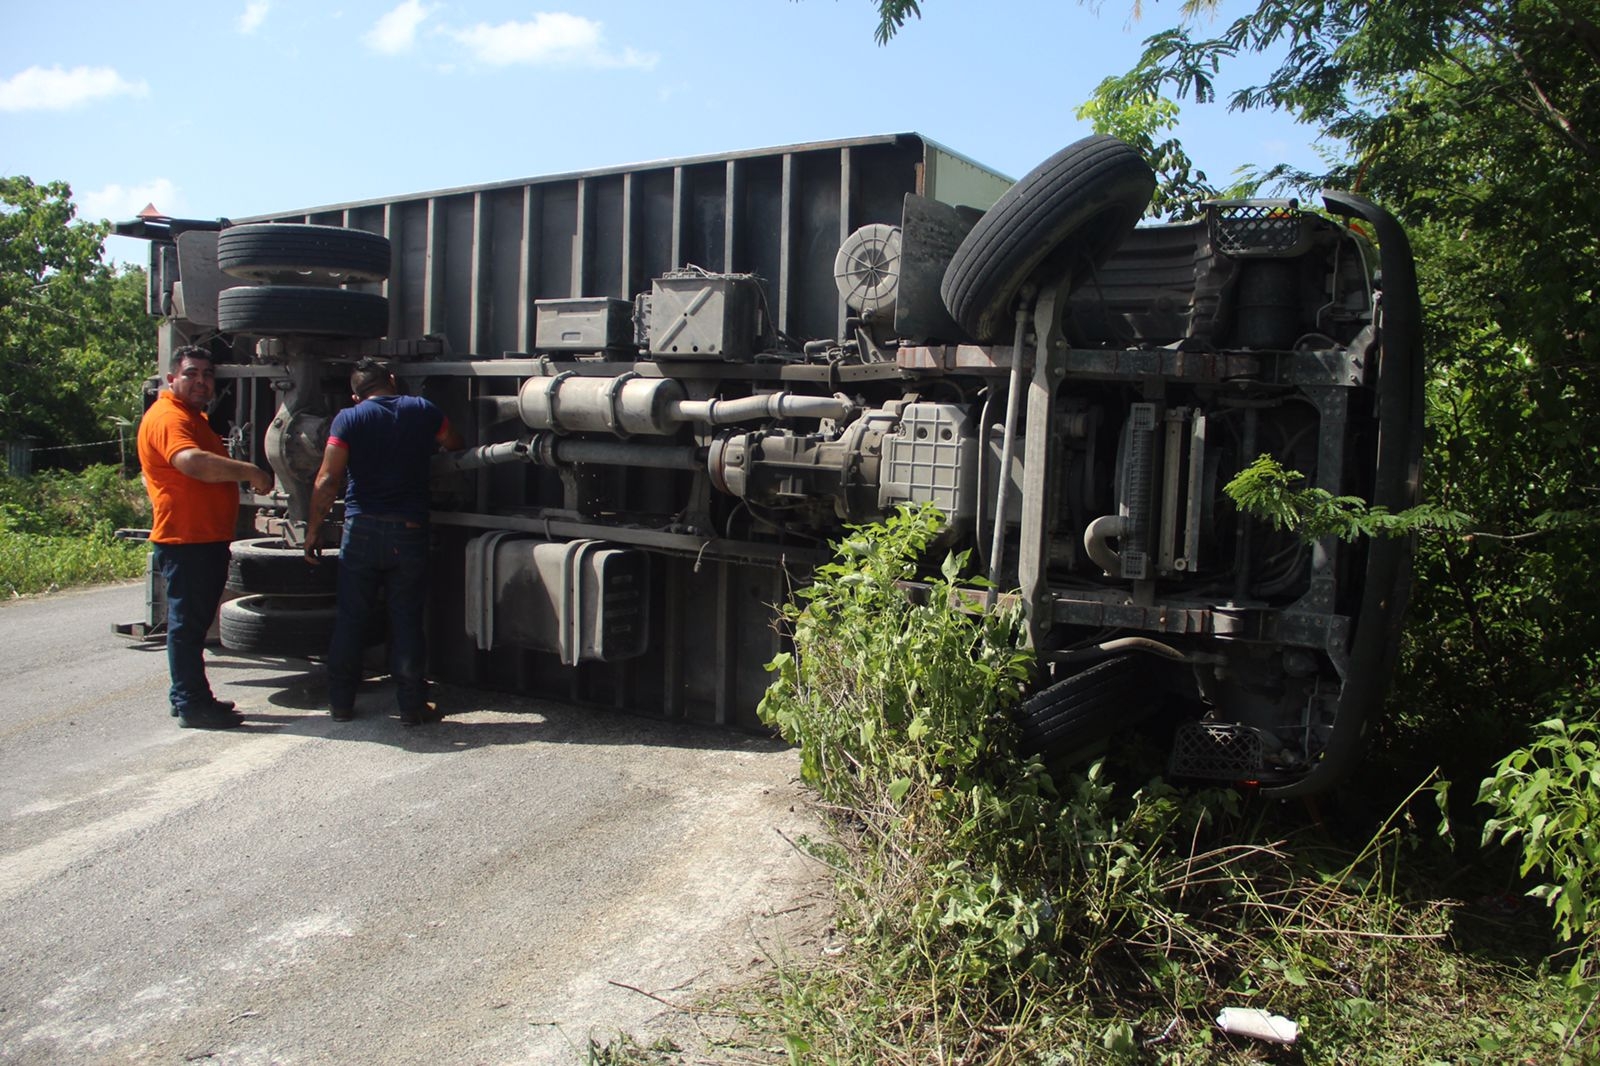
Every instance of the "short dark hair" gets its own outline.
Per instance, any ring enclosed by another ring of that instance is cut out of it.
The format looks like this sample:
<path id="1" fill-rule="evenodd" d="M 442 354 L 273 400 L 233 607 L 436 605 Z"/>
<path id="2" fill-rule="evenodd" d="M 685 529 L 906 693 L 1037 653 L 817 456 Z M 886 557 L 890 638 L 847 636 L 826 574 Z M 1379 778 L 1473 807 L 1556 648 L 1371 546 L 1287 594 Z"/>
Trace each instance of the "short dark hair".
<path id="1" fill-rule="evenodd" d="M 387 384 L 392 374 L 388 364 L 367 355 L 358 361 L 351 375 L 350 382 L 351 391 L 358 398 L 364 398 L 370 393 Z"/>
<path id="2" fill-rule="evenodd" d="M 187 359 L 195 359 L 204 360 L 215 364 L 216 360 L 210 349 L 197 345 L 185 345 L 177 348 L 171 354 L 170 368 L 174 371 Z"/>

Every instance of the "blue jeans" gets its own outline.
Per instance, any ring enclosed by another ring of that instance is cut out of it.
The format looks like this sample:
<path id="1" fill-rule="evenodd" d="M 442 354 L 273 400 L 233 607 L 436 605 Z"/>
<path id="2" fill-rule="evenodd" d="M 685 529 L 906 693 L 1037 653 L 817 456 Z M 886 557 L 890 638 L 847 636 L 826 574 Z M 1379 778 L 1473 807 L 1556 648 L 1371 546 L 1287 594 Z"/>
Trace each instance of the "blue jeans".
<path id="1" fill-rule="evenodd" d="M 166 644 L 171 685 L 169 696 L 172 706 L 181 713 L 205 707 L 215 701 L 204 670 L 203 649 L 207 634 L 216 615 L 226 584 L 229 560 L 229 542 L 217 542 L 184 544 L 153 543 L 153 564 L 166 582 Z"/>
<path id="2" fill-rule="evenodd" d="M 335 628 L 328 660 L 330 706 L 336 710 L 352 709 L 361 677 L 361 663 L 369 625 L 382 593 L 386 595 L 389 621 L 389 660 L 401 714 L 421 714 L 425 707 L 425 650 L 424 617 L 427 593 L 429 532 L 427 525 L 384 516 L 360 515 L 346 519 L 340 554 Z"/>

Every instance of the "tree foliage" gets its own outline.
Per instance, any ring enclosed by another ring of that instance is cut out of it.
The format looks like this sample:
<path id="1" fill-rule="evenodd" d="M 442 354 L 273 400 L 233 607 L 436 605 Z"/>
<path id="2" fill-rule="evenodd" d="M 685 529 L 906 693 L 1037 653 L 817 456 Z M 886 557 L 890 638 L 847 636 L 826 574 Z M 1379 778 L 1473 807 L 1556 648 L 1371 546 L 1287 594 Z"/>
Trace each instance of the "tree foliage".
<path id="1" fill-rule="evenodd" d="M 39 183 L 20 177 L 0 177 L 0 362 L 7 371 L 0 379 L 0 441 L 34 437 L 40 447 L 61 447 L 117 438 L 116 418 L 136 420 L 142 408 L 140 384 L 152 368 L 156 329 L 144 310 L 145 274 L 141 269 L 117 269 L 101 261 L 104 225 L 76 221 L 70 188 L 62 182 Z"/>
<path id="2" fill-rule="evenodd" d="M 918 0 L 878 0 L 880 19 L 879 24 L 875 32 L 875 38 L 880 45 L 886 45 L 904 25 L 909 18 L 921 16 Z"/>
<path id="3" fill-rule="evenodd" d="M 1310 541 L 1329 535 L 1348 542 L 1361 537 L 1400 536 L 1423 532 L 1455 532 L 1467 527 L 1470 517 L 1430 503 L 1422 503 L 1398 513 L 1353 496 L 1338 496 L 1318 487 L 1300 487 L 1306 479 L 1302 474 L 1286 469 L 1269 455 L 1264 454 L 1242 469 L 1223 489 L 1241 509 L 1263 519 L 1277 529 L 1287 529 Z"/>

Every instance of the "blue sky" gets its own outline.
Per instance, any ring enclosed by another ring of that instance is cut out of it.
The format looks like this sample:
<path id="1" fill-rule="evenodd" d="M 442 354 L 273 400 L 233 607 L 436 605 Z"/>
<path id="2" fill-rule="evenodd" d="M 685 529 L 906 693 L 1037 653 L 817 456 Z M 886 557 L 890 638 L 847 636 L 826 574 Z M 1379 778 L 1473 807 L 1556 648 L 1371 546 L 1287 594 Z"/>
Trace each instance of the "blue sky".
<path id="1" fill-rule="evenodd" d="M 31 3 L 7 0 L 0 37 L 0 173 L 70 182 L 82 217 L 128 219 L 150 201 L 165 214 L 198 218 L 233 217 L 653 160 L 892 132 L 915 131 L 1014 178 L 1089 130 L 1073 113 L 1101 78 L 1131 67 L 1144 39 L 1180 16 L 1175 0 L 1143 0 L 1141 19 L 1131 22 L 1132 0 L 1085 7 L 1067 0 L 923 0 L 923 11 L 886 48 L 875 44 L 876 6 L 869 0 L 182 0 Z M 1241 164 L 1315 163 L 1308 132 L 1281 115 L 1229 114 L 1223 105 L 1185 105 L 1182 133 L 1192 156 L 1215 178 Z M 143 260 L 142 242 L 112 241 L 110 255 Z M 1224 0 L 1224 14 L 1244 9 L 1242 0 Z"/>

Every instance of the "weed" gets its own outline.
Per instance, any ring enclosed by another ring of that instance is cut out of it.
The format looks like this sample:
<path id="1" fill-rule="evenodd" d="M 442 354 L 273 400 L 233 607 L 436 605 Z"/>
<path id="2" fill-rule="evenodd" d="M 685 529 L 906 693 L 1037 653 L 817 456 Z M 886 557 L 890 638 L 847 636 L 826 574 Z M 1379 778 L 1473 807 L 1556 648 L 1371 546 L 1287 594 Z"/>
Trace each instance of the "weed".
<path id="1" fill-rule="evenodd" d="M 114 466 L 98 466 L 76 475 L 52 471 L 26 479 L 0 477 L 0 594 L 16 596 L 93 583 L 137 577 L 143 572 L 148 548 L 143 543 L 118 540 L 112 535 L 117 527 L 144 525 L 148 522 L 148 504 L 138 480 L 125 478 Z"/>
<path id="2" fill-rule="evenodd" d="M 1482 785 L 1479 800 L 1495 813 L 1484 825 L 1483 840 L 1517 846 L 1521 854 L 1521 876 L 1538 875 L 1544 878 L 1526 893 L 1547 905 L 1555 932 L 1572 945 L 1565 978 L 1581 1004 L 1581 1011 L 1566 1019 L 1569 1045 L 1588 1043 L 1597 1050 L 1595 1015 L 1600 1005 L 1600 904 L 1595 903 L 1600 887 L 1600 727 L 1580 700 L 1565 709 L 1573 719 L 1553 718 L 1537 725 L 1534 742 L 1502 759 Z"/>

